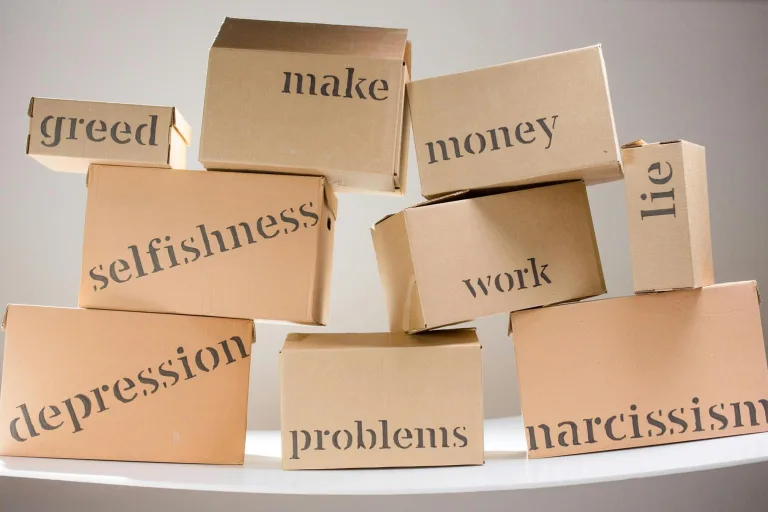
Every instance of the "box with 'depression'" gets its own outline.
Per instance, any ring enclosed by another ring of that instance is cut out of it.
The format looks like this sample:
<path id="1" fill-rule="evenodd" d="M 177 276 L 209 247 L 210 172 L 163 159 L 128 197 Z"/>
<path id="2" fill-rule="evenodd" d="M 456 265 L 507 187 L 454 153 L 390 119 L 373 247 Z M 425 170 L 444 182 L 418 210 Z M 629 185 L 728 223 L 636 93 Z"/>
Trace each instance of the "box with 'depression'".
<path id="1" fill-rule="evenodd" d="M 768 372 L 756 282 L 752 281 L 714 285 L 701 288 L 592 301 L 511 313 L 511 333 L 514 344 L 529 457 L 538 458 L 671 443 L 768 431 Z"/>
<path id="2" fill-rule="evenodd" d="M 643 292 L 700 287 L 714 284 L 705 147 L 679 140 L 650 144 L 640 140 L 621 146 L 625 172 L 625 183 L 634 286 L 635 292 Z"/>
<path id="3" fill-rule="evenodd" d="M 90 308 L 158 312 L 282 321 L 323 326 L 327 317 L 336 209 L 336 197 L 324 177 L 227 172 L 215 172 L 107 166 L 92 166 L 89 172 L 79 306 Z"/>
<path id="4" fill-rule="evenodd" d="M 324 175 L 336 189 L 347 191 L 403 194 L 406 181 L 409 129 L 405 104 L 405 84 L 409 80 L 410 48 L 406 30 L 381 28 L 280 22 L 227 18 L 222 25 L 209 56 L 199 160 L 208 169 L 268 171 L 282 173 Z"/>
<path id="5" fill-rule="evenodd" d="M 311 469 L 469 465 L 482 464 L 484 460 L 481 350 L 474 329 L 456 329 L 410 336 L 403 333 L 289 334 L 279 357 L 281 400 L 282 457 L 284 469 Z"/>
<path id="6" fill-rule="evenodd" d="M 12 305 L 6 311 L 2 327 L 6 332 L 0 400 L 0 455 L 11 456 L 218 464 L 242 464 L 244 456 L 251 345 L 254 340 L 253 321 L 176 315 Z"/>
<path id="7" fill-rule="evenodd" d="M 379 271 L 387 302 L 391 330 L 415 332 L 463 322 L 490 315 L 596 296 L 606 291 L 585 185 L 579 181 L 483 195 L 479 192 L 445 197 L 415 206 L 379 221 L 372 230 Z"/>
<path id="8" fill-rule="evenodd" d="M 589 184 L 620 179 L 622 175 L 610 98 L 601 46 L 590 47 L 444 76 L 415 81 L 408 84 L 408 95 L 423 196 L 430 198 L 461 190 L 580 179 Z"/>
<path id="9" fill-rule="evenodd" d="M 184 168 L 186 164 L 186 151 L 191 142 L 191 129 L 177 109 L 173 107 L 152 106 L 39 98 L 31 98 L 28 112 L 30 121 L 26 152 L 47 167 L 57 171 L 85 173 L 91 163 L 130 165 L 165 168 Z"/>

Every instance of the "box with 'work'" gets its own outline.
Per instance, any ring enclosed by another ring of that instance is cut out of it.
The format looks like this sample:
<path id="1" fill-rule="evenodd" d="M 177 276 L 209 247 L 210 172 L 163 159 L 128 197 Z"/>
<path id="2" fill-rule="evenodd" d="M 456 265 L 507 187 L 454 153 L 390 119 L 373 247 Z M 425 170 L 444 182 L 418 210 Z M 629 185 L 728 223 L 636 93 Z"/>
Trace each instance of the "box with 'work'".
<path id="1" fill-rule="evenodd" d="M 403 333 L 329 334 L 289 334 L 279 357 L 281 400 L 282 459 L 284 469 L 310 469 L 476 465 L 484 462 L 481 351 L 474 329 L 440 331 L 411 336 Z"/>
<path id="2" fill-rule="evenodd" d="M 6 332 L 0 400 L 0 455 L 11 456 L 217 464 L 242 464 L 244 456 L 251 347 L 254 340 L 253 322 L 249 320 L 213 318 L 176 315 L 9 305 L 2 322 Z"/>
<path id="3" fill-rule="evenodd" d="M 648 144 L 641 140 L 622 146 L 622 154 L 625 170 L 625 183 L 634 286 L 635 293 L 700 287 L 714 284 L 705 148 L 685 141 L 676 141 Z"/>
<path id="4" fill-rule="evenodd" d="M 379 271 L 387 302 L 391 331 L 416 332 L 476 319 L 480 317 L 600 295 L 606 291 L 585 185 L 579 181 L 485 195 L 479 193 L 441 198 L 412 207 L 379 221 L 372 230 Z"/>
<path id="5" fill-rule="evenodd" d="M 601 46 L 585 48 L 444 76 L 415 81 L 407 85 L 422 192 L 425 197 L 432 198 L 456 191 L 580 179 L 589 184 L 621 179 L 622 175 L 610 98 Z"/>
<path id="6" fill-rule="evenodd" d="M 28 113 L 30 120 L 26 152 L 45 166 L 57 171 L 85 173 L 91 163 L 144 166 L 163 168 L 184 168 L 186 164 L 186 153 L 191 141 L 191 129 L 177 109 L 172 107 L 151 106 L 38 98 L 31 98 Z"/>
<path id="7" fill-rule="evenodd" d="M 714 285 L 700 288 L 577 303 L 511 313 L 511 332 L 516 356 L 522 411 L 530 459 L 662 444 L 768 431 L 768 372 L 756 282 L 752 281 Z"/>
<path id="8" fill-rule="evenodd" d="M 327 316 L 336 210 L 336 197 L 323 177 L 245 173 L 92 166 L 89 173 L 79 306 L 89 308 L 158 312 L 282 321 L 324 326 Z"/>
<path id="9" fill-rule="evenodd" d="M 199 159 L 207 169 L 258 171 L 326 176 L 335 188 L 346 191 L 403 194 L 406 183 L 409 127 L 405 105 L 405 86 L 409 79 L 410 49 L 406 30 L 381 28 L 280 22 L 226 18 L 209 53 Z"/>

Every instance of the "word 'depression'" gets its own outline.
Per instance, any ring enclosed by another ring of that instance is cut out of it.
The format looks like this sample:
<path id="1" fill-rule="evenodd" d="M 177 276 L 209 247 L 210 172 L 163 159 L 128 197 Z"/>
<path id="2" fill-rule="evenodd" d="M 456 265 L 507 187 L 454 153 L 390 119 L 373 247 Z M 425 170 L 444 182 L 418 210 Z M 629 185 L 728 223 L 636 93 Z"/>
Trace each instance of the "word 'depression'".
<path id="1" fill-rule="evenodd" d="M 238 362 L 249 357 L 246 345 L 239 336 L 232 336 L 213 345 L 199 349 L 190 362 L 184 352 L 184 348 L 179 346 L 176 351 L 179 357 L 174 360 L 168 359 L 157 366 L 145 368 L 138 371 L 135 380 L 128 377 L 117 378 L 113 383 L 97 386 L 89 391 L 76 394 L 72 397 L 64 399 L 60 405 L 43 405 L 36 414 L 32 414 L 27 404 L 23 403 L 17 407 L 22 413 L 10 422 L 10 434 L 18 442 L 24 442 L 40 435 L 44 431 L 56 430 L 68 423 L 74 434 L 84 430 L 83 421 L 90 417 L 92 413 L 99 414 L 131 402 L 138 398 L 140 394 L 145 397 L 152 396 L 160 390 L 173 387 L 180 383 L 214 371 L 218 368 Z M 21 421 L 27 430 L 23 436 L 20 426 Z M 37 404 L 35 410 L 41 405 Z"/>

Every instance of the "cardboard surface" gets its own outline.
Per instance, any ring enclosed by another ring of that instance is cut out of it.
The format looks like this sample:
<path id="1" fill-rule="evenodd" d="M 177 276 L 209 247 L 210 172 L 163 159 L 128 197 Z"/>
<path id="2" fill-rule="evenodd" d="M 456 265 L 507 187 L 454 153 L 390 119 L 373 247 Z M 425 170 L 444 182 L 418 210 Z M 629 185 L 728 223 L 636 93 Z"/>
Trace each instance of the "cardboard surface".
<path id="1" fill-rule="evenodd" d="M 483 464 L 483 438 L 482 379 L 481 349 L 473 329 L 461 329 L 411 336 L 400 333 L 332 334 L 289 334 L 280 356 L 281 409 L 283 469 L 306 469 L 435 466 Z"/>
<path id="2" fill-rule="evenodd" d="M 191 140 L 191 129 L 176 108 L 168 107 L 134 105 L 39 98 L 32 98 L 29 107 L 30 124 L 26 152 L 47 167 L 57 171 L 85 173 L 91 163 L 127 165 L 167 168 L 184 168 L 186 164 L 186 152 Z"/>
<path id="3" fill-rule="evenodd" d="M 604 64 L 600 45 L 456 74 L 415 81 L 407 85 L 422 192 L 428 198 L 464 189 L 479 189 L 499 186 L 581 179 L 590 184 L 618 179 L 622 177 L 612 111 Z"/>
<path id="4" fill-rule="evenodd" d="M 285 321 L 305 324 L 324 325 L 327 317 L 335 219 L 336 198 L 324 178 L 267 174 L 92 166 L 89 174 L 79 307 L 158 312 Z"/>
<path id="5" fill-rule="evenodd" d="M 384 219 L 374 226 L 372 233 L 380 275 L 386 296 L 391 330 L 413 332 L 459 323 L 490 315 L 599 295 L 606 291 L 584 182 L 569 182 L 477 197 L 455 197 L 410 208 Z"/>
<path id="6" fill-rule="evenodd" d="M 516 355 L 523 416 L 530 458 L 536 458 L 644 446 L 768 431 L 768 373 L 756 283 L 752 281 L 717 285 L 696 289 L 593 301 L 511 313 L 511 329 Z"/>
<path id="7" fill-rule="evenodd" d="M 406 30 L 262 21 L 226 18 L 210 51 L 199 159 L 207 169 L 261 170 L 283 173 L 323 175 L 340 191 L 404 194 L 409 128 L 405 106 L 405 84 L 409 80 L 410 50 Z"/>
<path id="8" fill-rule="evenodd" d="M 628 218 L 635 292 L 641 292 L 700 287 L 714 284 L 714 280 L 705 151 L 704 147 L 684 141 L 674 141 L 652 144 L 639 141 L 622 147 L 622 158 L 624 163 Z"/>
<path id="9" fill-rule="evenodd" d="M 251 346 L 253 342 L 253 323 L 245 320 L 13 305 L 6 312 L 2 387 L 0 395 L 0 456 L 14 456 L 219 464 L 242 464 L 244 455 Z"/>

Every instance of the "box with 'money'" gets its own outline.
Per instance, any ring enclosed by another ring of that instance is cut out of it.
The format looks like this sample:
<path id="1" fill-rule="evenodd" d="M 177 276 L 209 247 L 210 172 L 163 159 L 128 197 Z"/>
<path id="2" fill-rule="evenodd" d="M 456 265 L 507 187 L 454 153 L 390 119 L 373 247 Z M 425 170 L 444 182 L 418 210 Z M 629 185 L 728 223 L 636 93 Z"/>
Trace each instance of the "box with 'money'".
<path id="1" fill-rule="evenodd" d="M 406 30 L 382 28 L 280 22 L 227 18 L 222 25 L 209 56 L 199 160 L 208 169 L 267 171 L 282 173 L 324 175 L 336 189 L 347 191 L 403 194 L 406 181 L 409 129 L 405 104 L 405 86 L 409 79 L 410 49 Z"/>
<path id="2" fill-rule="evenodd" d="M 281 321 L 324 326 L 327 316 L 336 209 L 335 195 L 323 177 L 227 172 L 217 172 L 100 166 L 92 166 L 89 173 L 79 306 L 89 308 L 157 312 Z"/>
<path id="3" fill-rule="evenodd" d="M 600 295 L 606 291 L 585 185 L 578 181 L 485 195 L 479 194 L 459 195 L 426 202 L 381 220 L 371 229 L 380 275 L 387 301 L 391 331 L 416 332 L 472 320 L 485 316 Z"/>
<path id="4" fill-rule="evenodd" d="M 410 82 L 407 88 L 423 196 L 430 198 L 461 190 L 580 179 L 589 184 L 621 179 L 622 175 L 610 98 L 601 47 L 599 45 L 460 73 Z"/>
<path id="5" fill-rule="evenodd" d="M 251 346 L 254 340 L 253 322 L 246 320 L 159 314 L 10 305 L 6 311 L 2 329 L 6 331 L 0 404 L 0 455 L 11 456 L 218 464 L 242 464 L 244 455 Z"/>
<path id="6" fill-rule="evenodd" d="M 622 151 L 625 173 L 625 183 L 634 286 L 635 293 L 699 287 L 714 284 L 705 148 L 685 141 L 676 141 L 648 144 L 641 140 L 623 146 Z"/>
<path id="7" fill-rule="evenodd" d="M 191 140 L 191 129 L 177 109 L 173 107 L 152 106 L 39 98 L 31 98 L 28 113 L 30 120 L 26 152 L 45 166 L 57 171 L 85 173 L 91 163 L 130 165 L 165 168 L 184 168 L 186 164 L 186 152 Z"/>
<path id="8" fill-rule="evenodd" d="M 279 357 L 281 400 L 282 459 L 284 469 L 312 469 L 476 465 L 484 462 L 481 348 L 473 328 L 439 331 L 412 336 L 402 333 L 332 334 L 289 334 Z"/>
<path id="9" fill-rule="evenodd" d="M 529 457 L 538 458 L 663 444 L 768 431 L 768 371 L 756 283 L 752 281 L 714 285 L 701 288 L 578 303 L 511 313 L 511 333 L 514 344 Z"/>

